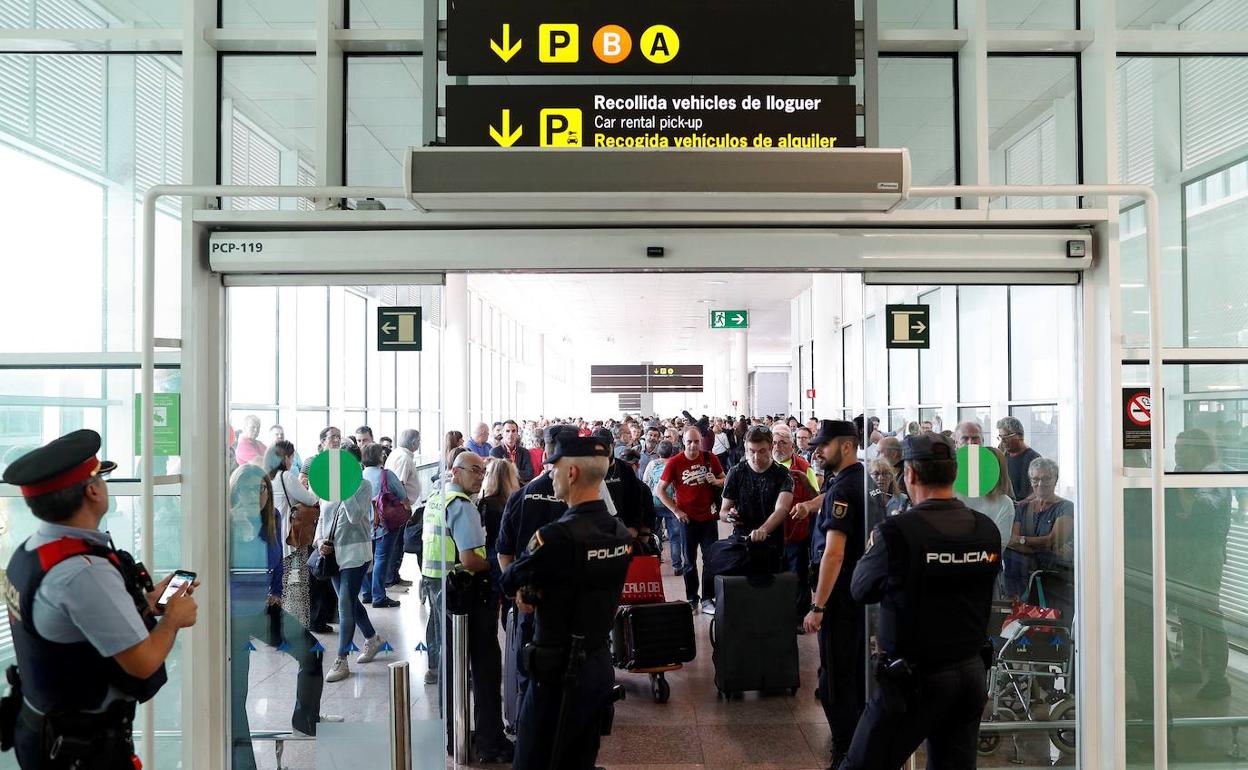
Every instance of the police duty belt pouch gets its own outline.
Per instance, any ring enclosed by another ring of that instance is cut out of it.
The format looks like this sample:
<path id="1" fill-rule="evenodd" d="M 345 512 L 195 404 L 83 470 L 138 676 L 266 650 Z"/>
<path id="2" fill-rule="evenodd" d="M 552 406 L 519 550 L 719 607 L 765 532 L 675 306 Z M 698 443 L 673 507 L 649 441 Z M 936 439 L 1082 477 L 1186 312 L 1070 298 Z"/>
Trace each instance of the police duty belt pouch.
<path id="1" fill-rule="evenodd" d="M 410 554 L 423 554 L 423 521 L 425 506 L 422 505 L 416 509 L 408 520 L 403 533 L 403 552 Z"/>
<path id="2" fill-rule="evenodd" d="M 659 556 L 634 556 L 630 561 L 619 603 L 625 605 L 662 603 L 665 598 Z"/>
<path id="3" fill-rule="evenodd" d="M 797 576 L 788 572 L 765 576 L 716 576 L 716 613 L 711 622 L 711 636 L 716 688 L 723 695 L 746 691 L 787 691 L 795 693 L 800 683 L 796 629 L 797 617 L 794 599 L 797 592 Z"/>
<path id="4" fill-rule="evenodd" d="M 665 667 L 690 662 L 696 657 L 696 645 L 692 608 L 686 601 L 622 606 L 617 610 L 611 637 L 611 646 L 614 664 L 620 669 L 633 670 Z"/>

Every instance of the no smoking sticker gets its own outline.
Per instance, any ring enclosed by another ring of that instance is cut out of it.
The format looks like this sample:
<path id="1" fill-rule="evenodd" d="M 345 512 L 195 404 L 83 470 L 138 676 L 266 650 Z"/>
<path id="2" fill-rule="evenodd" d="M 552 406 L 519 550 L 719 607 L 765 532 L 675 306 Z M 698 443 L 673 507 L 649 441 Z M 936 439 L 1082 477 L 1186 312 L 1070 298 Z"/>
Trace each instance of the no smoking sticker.
<path id="1" fill-rule="evenodd" d="M 1123 450 L 1151 449 L 1151 436 L 1152 412 L 1151 393 L 1148 388 L 1123 388 Z"/>

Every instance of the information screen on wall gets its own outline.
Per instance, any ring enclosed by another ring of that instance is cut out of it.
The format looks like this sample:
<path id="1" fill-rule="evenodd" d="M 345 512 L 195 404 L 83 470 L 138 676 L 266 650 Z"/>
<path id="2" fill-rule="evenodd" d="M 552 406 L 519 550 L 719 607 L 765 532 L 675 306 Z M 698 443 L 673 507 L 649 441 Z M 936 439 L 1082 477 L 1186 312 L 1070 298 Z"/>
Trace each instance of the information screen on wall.
<path id="1" fill-rule="evenodd" d="M 855 90 L 852 86 L 723 85 L 707 86 L 557 85 L 553 86 L 447 86 L 446 142 L 453 146 L 506 146 L 711 149 L 754 148 L 822 149 L 856 146 Z"/>
<path id="2" fill-rule="evenodd" d="M 739 0 L 632 0 L 627 4 L 588 0 L 448 0 L 447 43 L 447 72 L 451 75 L 562 75 L 585 74 L 708 75 L 855 75 L 855 20 L 852 0 L 771 0 L 765 3 Z"/>

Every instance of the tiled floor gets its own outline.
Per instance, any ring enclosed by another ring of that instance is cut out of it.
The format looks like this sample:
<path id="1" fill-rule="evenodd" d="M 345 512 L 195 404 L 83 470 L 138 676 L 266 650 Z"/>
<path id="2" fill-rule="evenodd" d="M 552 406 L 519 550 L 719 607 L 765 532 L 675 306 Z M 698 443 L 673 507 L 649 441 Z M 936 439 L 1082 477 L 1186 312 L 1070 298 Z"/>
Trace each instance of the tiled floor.
<path id="1" fill-rule="evenodd" d="M 818 648 L 814 636 L 798 637 L 802 688 L 796 696 L 748 694 L 730 703 L 716 698 L 707 617 L 698 614 L 696 621 L 698 657 L 682 670 L 667 675 L 671 690 L 670 702 L 659 705 L 651 699 L 648 677 L 620 671 L 618 679 L 627 689 L 627 698 L 617 706 L 614 734 L 603 740 L 598 762 L 610 770 L 707 770 L 783 768 L 822 770 L 829 762 L 829 731 L 821 708 L 814 696 Z M 371 619 L 397 650 L 363 666 L 352 665 L 352 676 L 343 682 L 325 685 L 321 712 L 345 716 L 347 725 L 334 727 L 356 736 L 359 749 L 340 742 L 337 753 L 354 753 L 355 763 L 342 764 L 327 756 L 330 746 L 322 745 L 319 759 L 315 741 L 286 743 L 282 767 L 302 770 L 373 766 L 357 752 L 379 748 L 361 740 L 363 729 L 351 723 L 382 723 L 388 714 L 387 663 L 403 657 L 412 662 L 413 718 L 427 718 L 436 714 L 436 691 L 421 685 L 427 657 L 413 650 L 423 640 L 426 615 L 413 593 L 394 597 L 404 601 L 401 608 L 369 611 Z M 248 711 L 252 730 L 287 731 L 294 698 L 295 663 L 291 657 L 255 642 L 256 651 L 252 653 Z M 1043 732 L 1005 739 L 994 755 L 980 757 L 980 767 L 1046 767 L 1071 761 L 1056 755 Z M 414 746 L 415 768 L 436 768 L 441 747 L 437 729 L 426 730 L 425 745 Z M 272 741 L 257 741 L 254 748 L 258 767 L 264 770 L 276 768 Z M 684 598 L 683 581 L 673 576 L 665 563 L 665 588 L 669 598 Z M 327 667 L 337 637 L 319 637 L 328 648 Z M 482 770 L 500 766 L 483 764 Z"/>

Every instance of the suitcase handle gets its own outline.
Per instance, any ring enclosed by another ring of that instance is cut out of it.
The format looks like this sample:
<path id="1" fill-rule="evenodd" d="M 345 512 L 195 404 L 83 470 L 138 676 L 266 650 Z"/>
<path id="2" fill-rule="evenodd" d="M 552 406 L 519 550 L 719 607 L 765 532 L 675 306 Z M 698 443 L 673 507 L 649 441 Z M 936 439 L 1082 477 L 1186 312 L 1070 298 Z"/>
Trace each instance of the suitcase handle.
<path id="1" fill-rule="evenodd" d="M 716 631 L 717 627 L 716 618 L 712 617 L 709 627 L 709 634 L 711 643 L 713 647 L 717 647 L 717 635 Z"/>

